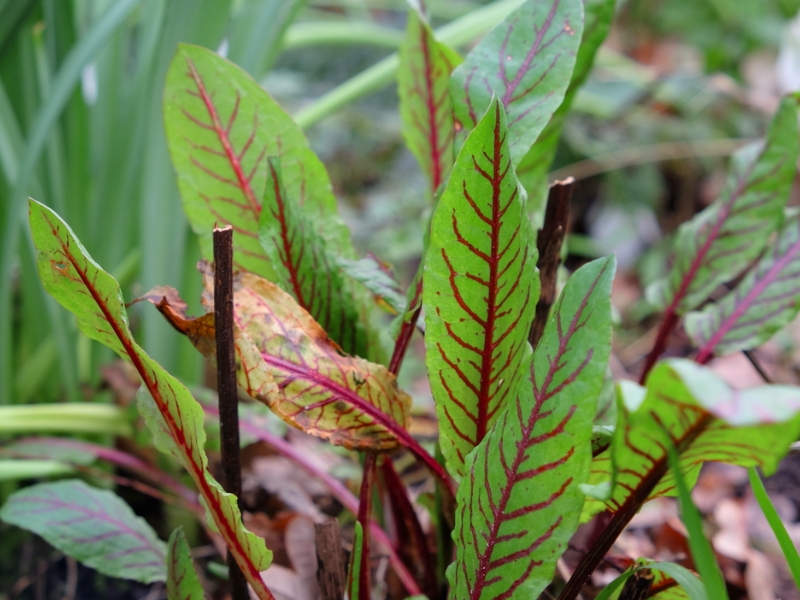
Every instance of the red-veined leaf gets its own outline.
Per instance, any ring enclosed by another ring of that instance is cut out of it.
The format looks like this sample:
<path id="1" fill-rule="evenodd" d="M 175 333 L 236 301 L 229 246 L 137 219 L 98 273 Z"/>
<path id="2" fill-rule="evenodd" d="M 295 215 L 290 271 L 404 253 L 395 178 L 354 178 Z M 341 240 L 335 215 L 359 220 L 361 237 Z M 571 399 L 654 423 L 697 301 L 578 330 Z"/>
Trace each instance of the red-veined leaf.
<path id="1" fill-rule="evenodd" d="M 318 232 L 334 243 L 334 248 L 343 247 L 349 235 L 337 215 L 335 202 L 324 167 L 308 146 L 307 140 L 288 114 L 242 69 L 211 51 L 200 47 L 181 44 L 167 74 L 163 110 L 168 143 L 186 213 L 194 230 L 200 236 L 206 255 L 211 256 L 211 232 L 215 225 L 229 222 L 235 229 L 235 259 L 237 267 L 272 278 L 275 274 L 259 243 L 257 232 L 261 206 L 261 196 L 267 185 L 267 156 L 278 156 L 281 161 L 287 194 L 298 203 L 319 228 Z"/>
<path id="2" fill-rule="evenodd" d="M 193 563 L 189 547 L 182 528 L 179 527 L 173 531 L 168 543 L 166 563 L 167 567 L 167 600 L 204 600 L 204 592 Z"/>
<path id="3" fill-rule="evenodd" d="M 681 470 L 688 484 L 693 486 L 703 462 L 715 461 L 746 466 L 758 466 L 771 474 L 800 431 L 800 388 L 774 385 L 740 391 L 731 388 L 710 371 L 690 361 L 674 359 L 660 363 L 651 373 L 645 389 L 629 381 L 620 389 L 620 413 L 611 448 L 593 461 L 591 483 L 597 486 L 591 494 L 602 499 L 607 509 L 614 513 L 623 513 L 629 520 L 645 501 L 659 496 L 675 494 L 673 475 L 668 472 L 668 448 L 674 445 L 679 452 Z M 583 518 L 603 507 L 590 499 Z"/>
<path id="4" fill-rule="evenodd" d="M 505 112 L 496 98 L 462 147 L 448 183 L 432 219 L 430 241 L 425 260 L 423 299 L 426 315 L 426 360 L 439 419 L 441 448 L 451 473 L 463 475 L 466 456 L 482 440 L 505 406 L 513 402 L 530 363 L 531 350 L 527 340 L 539 293 L 534 236 L 527 218 L 523 196 L 510 161 Z"/>
<path id="5" fill-rule="evenodd" d="M 800 309 L 800 218 L 795 217 L 785 225 L 778 239 L 737 287 L 717 303 L 709 305 L 704 311 L 687 314 L 685 328 L 691 339 L 701 349 L 696 360 L 701 363 L 705 362 L 714 354 L 720 355 L 755 347 L 766 341 L 793 319 Z"/>
<path id="6" fill-rule="evenodd" d="M 579 485 L 588 479 L 590 461 L 592 423 L 610 352 L 611 332 L 610 290 L 614 272 L 614 258 L 596 260 L 578 270 L 568 281 L 534 355 L 532 379 L 521 384 L 518 401 L 507 408 L 475 451 L 468 458 L 467 472 L 458 489 L 455 532 L 456 563 L 448 569 L 452 598 L 494 600 L 513 598 L 537 598 L 552 579 L 556 563 L 576 528 L 584 499 Z"/>
<path id="7" fill-rule="evenodd" d="M 348 276 L 362 285 L 372 294 L 379 306 L 393 314 L 399 314 L 405 312 L 407 301 L 405 295 L 401 290 L 400 286 L 395 277 L 391 265 L 380 260 L 369 252 L 367 257 L 355 261 L 346 259 L 338 259 L 337 263 Z"/>
<path id="8" fill-rule="evenodd" d="M 209 472 L 204 447 L 203 411 L 185 387 L 146 354 L 136 343 L 130 332 L 121 291 L 117 282 L 93 261 L 69 227 L 52 210 L 32 200 L 30 204 L 30 219 L 40 277 L 45 288 L 58 302 L 75 314 L 80 330 L 89 337 L 104 344 L 132 362 L 151 397 L 154 410 L 144 415 L 158 448 L 173 454 L 189 473 L 198 489 L 213 522 L 259 598 L 271 600 L 272 596 L 261 580 L 260 573 L 271 563 L 271 554 L 262 539 L 243 528 L 235 496 L 227 493 Z M 275 386 L 270 380 L 264 380 L 264 385 Z"/>
<path id="9" fill-rule="evenodd" d="M 674 263 L 668 276 L 648 289 L 648 298 L 669 314 L 682 314 L 697 307 L 719 285 L 736 277 L 762 252 L 768 242 L 770 233 L 778 229 L 794 178 L 799 149 L 797 97 L 789 96 L 783 100 L 772 122 L 764 142 L 749 145 L 737 152 L 732 159 L 729 177 L 721 196 L 709 207 L 679 228 L 674 245 Z"/>
<path id="10" fill-rule="evenodd" d="M 275 284 L 249 273 L 235 275 L 234 312 L 238 344 L 241 335 L 247 361 L 238 374 L 239 385 L 252 397 L 265 403 L 286 422 L 311 434 L 352 449 L 386 450 L 404 446 L 420 458 L 449 489 L 450 481 L 443 469 L 406 431 L 411 401 L 407 394 L 398 389 L 395 377 L 381 365 L 344 354 L 303 308 Z M 186 304 L 177 299 L 177 310 L 170 303 L 170 298 L 177 298 L 174 290 L 147 296 L 177 330 L 187 335 L 196 347 L 207 356 L 214 356 L 213 327 L 206 326 L 213 321 L 213 277 L 211 265 L 202 260 L 199 266 L 204 275 L 205 289 L 202 302 L 210 314 L 196 319 L 187 319 L 183 310 Z M 262 370 L 277 387 L 277 391 L 256 386 L 263 379 Z M 253 348 L 258 356 L 258 365 L 253 355 Z"/>
<path id="11" fill-rule="evenodd" d="M 315 230 L 313 220 L 305 214 L 295 198 L 290 197 L 284 182 L 282 163 L 278 158 L 271 156 L 268 160 L 266 185 L 258 228 L 260 242 L 276 273 L 275 281 L 315 318 L 332 339 L 350 353 L 365 356 L 369 353 L 368 335 L 369 302 L 364 302 L 367 293 L 343 275 L 330 243 Z"/>
<path id="12" fill-rule="evenodd" d="M 262 366 L 276 383 L 277 390 L 270 388 L 265 395 L 242 384 L 243 372 L 238 380 L 249 395 L 265 403 L 287 423 L 308 433 L 352 449 L 371 450 L 392 449 L 398 445 L 398 432 L 405 432 L 411 405 L 409 396 L 397 388 L 396 378 L 381 365 L 344 354 L 305 310 L 275 284 L 250 273 L 237 273 L 234 277 L 234 319 L 240 333 L 253 343 L 260 356 Z M 186 305 L 177 299 L 174 291 L 159 298 L 160 292 L 148 295 L 174 327 L 186 335 L 206 357 L 215 354 L 213 320 L 213 276 L 211 264 L 200 262 L 206 289 L 202 302 L 209 313 L 197 319 L 187 319 L 183 310 Z"/>
<path id="13" fill-rule="evenodd" d="M 485 36 L 453 73 L 451 84 L 457 130 L 469 131 L 477 122 L 495 94 L 501 101 L 507 112 L 512 164 L 516 166 L 526 154 L 564 98 L 575 63 L 583 28 L 583 0 L 528 0 Z"/>
<path id="14" fill-rule="evenodd" d="M 211 232 L 214 226 L 227 223 L 234 227 L 235 267 L 262 275 L 282 285 L 313 315 L 348 352 L 380 358 L 377 347 L 369 347 L 367 337 L 369 310 L 359 311 L 359 306 L 369 307 L 368 297 L 339 275 L 336 257 L 356 258 L 347 229 L 339 217 L 327 173 L 290 116 L 243 70 L 208 49 L 181 44 L 168 72 L 164 100 L 164 117 L 168 143 L 186 213 L 200 239 L 206 256 L 211 259 Z M 268 233 L 259 237 L 259 222 Z M 280 176 L 273 172 L 275 164 L 280 164 Z M 265 201 L 269 210 L 261 210 Z"/>
<path id="15" fill-rule="evenodd" d="M 444 181 L 453 164 L 455 132 L 449 88 L 449 75 L 461 61 L 460 56 L 447 46 L 436 41 L 430 27 L 413 8 L 408 14 L 408 23 L 405 41 L 399 51 L 400 65 L 398 71 L 398 91 L 403 132 L 406 143 L 430 181 L 433 194 Z"/>
<path id="16" fill-rule="evenodd" d="M 358 357 L 344 355 L 308 313 L 277 286 L 255 275 L 244 273 L 235 279 L 234 304 L 235 323 L 254 341 L 281 393 L 270 396 L 270 407 L 287 422 L 307 432 L 354 449 L 392 449 L 399 443 L 397 432 L 404 432 L 409 420 L 411 398 L 398 388 L 395 377 L 383 366 Z M 208 311 L 214 310 L 206 293 L 204 305 Z M 206 286 L 211 285 L 212 279 L 207 272 L 205 276 Z"/>
<path id="17" fill-rule="evenodd" d="M 107 575 L 146 582 L 166 580 L 165 565 L 166 547 L 147 523 L 135 515 L 128 505 L 112 492 L 93 488 L 78 479 L 39 484 L 21 489 L 10 496 L 0 512 L 0 519 L 38 534 L 62 552 Z"/>
<path id="18" fill-rule="evenodd" d="M 517 170 L 520 181 L 529 194 L 528 205 L 529 213 L 536 214 L 534 228 L 539 226 L 544 210 L 548 192 L 548 173 L 555 155 L 562 128 L 575 96 L 592 69 L 596 52 L 608 34 L 614 15 L 616 0 L 583 0 L 585 17 L 582 37 L 571 79 L 563 101 L 533 145 L 518 165 Z"/>

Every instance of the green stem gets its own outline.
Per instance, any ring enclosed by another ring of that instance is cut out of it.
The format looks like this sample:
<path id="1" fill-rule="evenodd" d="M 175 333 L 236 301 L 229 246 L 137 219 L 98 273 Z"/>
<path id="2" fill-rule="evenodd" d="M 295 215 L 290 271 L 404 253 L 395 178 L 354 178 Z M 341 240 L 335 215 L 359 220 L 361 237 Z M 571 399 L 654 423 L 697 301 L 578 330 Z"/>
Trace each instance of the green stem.
<path id="1" fill-rule="evenodd" d="M 393 49 L 399 48 L 404 38 L 404 33 L 399 30 L 364 22 L 360 23 L 318 21 L 294 24 L 287 30 L 282 43 L 283 50 L 287 50 L 322 45 L 371 45 Z"/>
<path id="2" fill-rule="evenodd" d="M 60 432 L 69 433 L 89 433 L 131 435 L 131 427 L 122 409 L 113 405 L 77 403 L 64 403 L 62 404 L 46 404 L 23 406 L 0 406 L 0 434 Z"/>
<path id="3" fill-rule="evenodd" d="M 349 80 L 338 86 L 307 107 L 298 111 L 293 118 L 301 128 L 305 129 L 357 99 L 381 89 L 393 81 L 399 66 L 399 55 L 395 52 Z M 505 18 L 512 10 L 521 4 L 523 0 L 499 0 L 489 5 L 476 10 L 435 31 L 436 38 L 443 43 L 456 47 L 464 45 L 490 29 Z"/>

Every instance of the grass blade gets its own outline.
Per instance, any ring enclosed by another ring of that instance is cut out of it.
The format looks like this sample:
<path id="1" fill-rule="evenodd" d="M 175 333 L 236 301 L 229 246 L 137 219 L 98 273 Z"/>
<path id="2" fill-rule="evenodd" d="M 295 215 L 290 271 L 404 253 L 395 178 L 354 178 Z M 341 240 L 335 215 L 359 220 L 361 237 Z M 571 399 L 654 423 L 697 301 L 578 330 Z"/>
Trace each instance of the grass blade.
<path id="1" fill-rule="evenodd" d="M 678 455 L 673 447 L 669 447 L 669 463 L 674 475 L 681 509 L 682 519 L 688 531 L 689 537 L 688 541 L 694 561 L 704 583 L 709 597 L 718 600 L 728 599 L 728 595 L 724 579 L 715 559 L 714 552 L 703 530 L 703 525 L 701 515 L 693 503 L 689 489 L 680 469 Z"/>
<path id="2" fill-rule="evenodd" d="M 11 193 L 6 202 L 3 218 L 3 241 L 0 250 L 0 398 L 11 399 L 13 378 L 12 361 L 11 292 L 10 279 L 14 256 L 18 246 L 20 228 L 25 206 L 24 202 L 37 161 L 49 138 L 50 132 L 79 80 L 83 69 L 92 59 L 141 0 L 120 0 L 113 3 L 91 30 L 70 52 L 52 83 L 51 94 L 44 105 L 38 110 Z"/>
<path id="3" fill-rule="evenodd" d="M 790 537 L 781 519 L 772 503 L 761 479 L 755 468 L 752 467 L 748 469 L 748 474 L 753 492 L 759 504 L 779 543 L 799 590 L 800 588 L 800 555 L 793 541 Z"/>

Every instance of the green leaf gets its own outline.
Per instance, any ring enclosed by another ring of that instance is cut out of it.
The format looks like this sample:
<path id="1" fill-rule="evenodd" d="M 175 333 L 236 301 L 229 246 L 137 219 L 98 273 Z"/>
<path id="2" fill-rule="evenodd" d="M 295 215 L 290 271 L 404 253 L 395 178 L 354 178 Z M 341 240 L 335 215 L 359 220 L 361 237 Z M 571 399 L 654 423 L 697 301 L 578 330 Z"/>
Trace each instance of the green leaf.
<path id="1" fill-rule="evenodd" d="M 700 349 L 697 359 L 702 364 L 714 354 L 721 355 L 755 347 L 763 343 L 794 319 L 800 309 L 800 218 L 795 217 L 785 225 L 777 240 L 737 287 L 717 303 L 711 304 L 701 312 L 688 313 L 685 320 L 685 330 L 692 340 Z"/>
<path id="2" fill-rule="evenodd" d="M 167 600 L 204 600 L 204 592 L 193 563 L 189 547 L 182 528 L 180 527 L 173 531 L 168 543 L 166 560 L 167 570 Z"/>
<path id="3" fill-rule="evenodd" d="M 451 83 L 457 130 L 470 131 L 496 94 L 507 112 L 512 164 L 516 166 L 526 154 L 562 101 L 567 90 L 575 63 L 583 28 L 583 4 L 581 0 L 528 0 L 485 36 L 453 73 Z"/>
<path id="4" fill-rule="evenodd" d="M 455 132 L 449 88 L 449 75 L 461 61 L 460 56 L 448 47 L 436 41 L 429 26 L 415 10 L 409 10 L 406 36 L 399 53 L 400 65 L 397 73 L 400 114 L 403 124 L 403 135 L 410 150 L 415 156 L 430 182 L 433 195 L 445 180 L 453 164 Z"/>
<path id="5" fill-rule="evenodd" d="M 634 573 L 645 569 L 657 572 L 650 590 L 649 598 L 666 599 L 668 593 L 672 600 L 684 599 L 697 600 L 709 600 L 701 581 L 696 575 L 686 568 L 674 563 L 660 562 L 654 562 L 647 559 L 639 559 L 633 569 L 627 570 L 604 588 L 594 600 L 608 600 L 613 597 L 614 592 L 621 587 Z M 665 579 L 665 574 L 670 576 L 680 587 L 671 587 L 661 592 L 658 591 L 659 586 Z"/>
<path id="6" fill-rule="evenodd" d="M 241 523 L 241 515 L 234 495 L 226 493 L 210 473 L 204 451 L 205 435 L 202 409 L 184 386 L 149 357 L 132 338 L 119 284 L 93 261 L 69 227 L 52 210 L 37 202 L 30 200 L 30 220 L 40 277 L 45 288 L 55 299 L 76 316 L 79 329 L 87 336 L 106 345 L 133 364 L 152 398 L 155 412 L 143 415 L 158 447 L 173 454 L 189 473 L 198 489 L 214 523 L 259 598 L 265 600 L 272 597 L 258 574 L 269 566 L 272 554 L 266 548 L 263 539 L 246 530 Z"/>
<path id="7" fill-rule="evenodd" d="M 660 600 L 708 600 L 708 595 L 701 579 L 692 571 L 674 563 L 660 562 L 647 565 L 657 573 L 651 588 L 651 597 Z"/>
<path id="8" fill-rule="evenodd" d="M 734 390 L 709 370 L 690 361 L 674 359 L 660 363 L 648 378 L 646 390 L 630 381 L 619 390 L 621 399 L 618 423 L 611 448 L 593 460 L 591 483 L 598 486 L 592 495 L 601 498 L 608 510 L 632 515 L 645 500 L 664 495 L 675 495 L 675 480 L 668 472 L 667 448 L 674 445 L 680 454 L 681 471 L 689 486 L 694 485 L 701 466 L 705 461 L 716 461 L 748 467 L 760 466 L 771 474 L 800 430 L 800 401 L 797 387 L 772 385 L 746 390 Z M 603 505 L 589 498 L 583 518 L 601 509 Z M 602 484 L 612 481 L 610 495 L 602 496 Z"/>
<path id="9" fill-rule="evenodd" d="M 703 529 L 702 517 L 692 501 L 689 488 L 681 472 L 678 455 L 674 447 L 669 445 L 668 452 L 670 466 L 674 476 L 680 504 L 682 520 L 688 530 L 688 542 L 693 560 L 702 578 L 708 594 L 712 599 L 728 600 L 728 596 L 724 579 L 715 558 L 714 551 Z"/>
<path id="10" fill-rule="evenodd" d="M 149 583 L 167 579 L 164 564 L 166 553 L 165 545 L 144 520 L 134 515 L 129 506 L 113 493 L 91 487 L 78 479 L 50 483 L 44 483 L 24 488 L 12 494 L 0 511 L 0 519 L 36 533 L 62 552 L 107 575 Z"/>
<path id="11" fill-rule="evenodd" d="M 750 467 L 748 471 L 749 478 L 753 492 L 766 518 L 778 541 L 796 584 L 800 590 L 800 555 L 781 518 L 771 501 L 762 481 L 755 468 Z"/>
<path id="12" fill-rule="evenodd" d="M 367 325 L 361 319 L 369 319 L 369 303 L 360 304 L 366 297 L 366 290 L 354 287 L 352 282 L 341 273 L 336 256 L 335 247 L 316 230 L 313 219 L 303 211 L 298 197 L 290 197 L 284 182 L 282 160 L 271 156 L 268 160 L 263 206 L 258 223 L 258 233 L 261 246 L 276 275 L 272 280 L 293 296 L 298 303 L 312 315 L 328 334 L 348 352 L 364 356 L 368 356 Z M 364 293 L 357 296 L 356 290 Z"/>
<path id="13" fill-rule="evenodd" d="M 305 215 L 313 222 L 315 231 L 329 242 L 334 251 L 351 254 L 348 231 L 336 213 L 336 204 L 324 166 L 310 149 L 307 140 L 288 114 L 243 70 L 208 49 L 181 44 L 168 72 L 164 97 L 164 119 L 168 143 L 186 213 L 195 232 L 200 236 L 206 256 L 211 259 L 211 237 L 214 224 L 229 223 L 234 227 L 235 260 L 237 267 L 273 279 L 276 274 L 259 242 L 258 229 L 262 195 L 268 180 L 267 156 L 277 156 L 280 160 L 285 194 L 301 207 Z"/>
<path id="14" fill-rule="evenodd" d="M 395 314 L 404 313 L 406 309 L 407 299 L 395 277 L 391 265 L 382 261 L 370 253 L 367 257 L 356 261 L 345 259 L 338 259 L 336 264 L 351 278 L 364 286 L 373 296 L 376 302 L 388 312 Z"/>
<path id="15" fill-rule="evenodd" d="M 784 98 L 771 124 L 764 142 L 748 145 L 736 153 L 732 159 L 729 177 L 721 195 L 713 204 L 679 228 L 674 244 L 674 262 L 667 277 L 648 288 L 648 299 L 657 306 L 679 314 L 694 309 L 705 300 L 717 286 L 736 277 L 764 250 L 771 233 L 778 229 L 783 219 L 783 211 L 794 179 L 800 143 L 797 124 L 797 96 L 789 96 Z"/>
<path id="16" fill-rule="evenodd" d="M 572 76 L 563 101 L 533 145 L 518 165 L 517 172 L 521 182 L 529 194 L 529 212 L 535 214 L 543 212 L 548 192 L 548 173 L 553 161 L 563 126 L 575 95 L 590 73 L 594 63 L 595 54 L 607 35 L 614 16 L 615 0 L 583 0 L 585 16 L 583 34 Z"/>
<path id="17" fill-rule="evenodd" d="M 531 351 L 527 340 L 539 293 L 534 236 L 527 219 L 523 195 L 510 161 L 505 115 L 500 102 L 495 99 L 462 148 L 448 183 L 432 219 L 430 243 L 426 253 L 423 292 L 426 320 L 426 360 L 439 421 L 441 447 L 451 474 L 463 475 L 466 456 L 482 440 L 505 406 L 513 402 L 530 363 Z"/>
<path id="18" fill-rule="evenodd" d="M 610 290 L 614 271 L 614 258 L 600 259 L 581 268 L 568 280 L 534 356 L 532 386 L 526 381 L 521 384 L 518 401 L 507 408 L 483 441 L 468 458 L 467 472 L 458 489 L 455 530 L 456 562 L 447 569 L 454 599 L 537 598 L 551 581 L 557 561 L 577 527 L 583 498 L 579 485 L 589 477 L 592 423 L 610 352 L 611 330 Z"/>
<path id="19" fill-rule="evenodd" d="M 60 475 L 71 474 L 74 470 L 72 466 L 66 462 L 58 460 L 34 459 L 0 459 L 0 481 L 13 481 L 56 476 Z"/>

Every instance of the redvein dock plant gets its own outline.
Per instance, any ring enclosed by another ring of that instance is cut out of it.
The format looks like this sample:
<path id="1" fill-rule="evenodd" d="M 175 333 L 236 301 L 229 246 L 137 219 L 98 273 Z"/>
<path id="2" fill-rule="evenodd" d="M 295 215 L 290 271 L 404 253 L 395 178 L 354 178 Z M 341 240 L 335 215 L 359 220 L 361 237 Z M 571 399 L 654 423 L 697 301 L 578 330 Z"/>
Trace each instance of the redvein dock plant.
<path id="1" fill-rule="evenodd" d="M 405 296 L 386 266 L 373 256 L 359 260 L 337 211 L 326 170 L 291 117 L 245 72 L 208 49 L 180 45 L 167 76 L 163 105 L 167 138 L 185 209 L 209 260 L 212 227 L 229 223 L 235 230 L 234 316 L 238 382 L 242 390 L 298 429 L 365 455 L 360 501 L 325 474 L 324 478 L 358 519 L 346 588 L 350 598 L 370 599 L 370 549 L 388 547 L 392 567 L 408 594 L 476 600 L 542 597 L 549 585 L 561 600 L 573 600 L 631 519 L 648 499 L 676 493 L 676 482 L 694 484 L 703 462 L 714 460 L 772 471 L 800 432 L 800 389 L 774 385 L 737 392 L 704 366 L 713 356 L 754 348 L 790 321 L 800 309 L 800 221 L 785 208 L 799 152 L 797 96 L 784 98 L 763 141 L 743 149 L 733 158 L 730 179 L 718 200 L 677 232 L 671 269 L 652 291 L 653 304 L 664 310 L 663 326 L 638 383 L 616 383 L 616 424 L 596 437 L 595 419 L 611 353 L 613 256 L 594 260 L 573 271 L 552 307 L 539 312 L 540 272 L 555 273 L 559 252 L 536 252 L 548 190 L 545 177 L 566 112 L 612 22 L 614 0 L 526 0 L 463 58 L 436 39 L 423 13 L 412 8 L 399 60 L 398 86 L 405 139 L 428 179 L 432 212 L 422 265 Z M 175 456 L 191 476 L 210 519 L 259 598 L 273 597 L 260 575 L 272 558 L 263 541 L 243 528 L 235 498 L 223 491 L 207 470 L 201 408 L 184 386 L 150 359 L 132 339 L 119 286 L 92 259 L 66 224 L 50 208 L 31 200 L 29 217 L 45 288 L 77 317 L 80 329 L 133 363 L 147 390 L 139 404 L 159 448 Z M 166 581 L 170 597 L 202 598 L 185 538 L 177 530 L 166 545 L 101 492 L 84 494 L 94 513 L 72 500 L 78 483 L 33 486 L 14 495 L 0 512 L 2 519 L 37 531 L 65 552 L 115 575 Z M 398 387 L 396 376 L 423 311 L 427 369 L 437 411 L 441 462 L 408 433 L 412 398 Z M 190 318 L 176 290 L 159 286 L 144 296 L 206 356 L 214 358 L 213 263 L 202 261 L 204 317 Z M 439 537 L 424 529 L 389 456 L 396 450 L 408 450 L 437 480 L 436 497 L 427 505 Z M 557 564 L 579 524 L 602 512 L 607 524 L 564 582 L 553 582 Z M 684 315 L 684 327 L 699 351 L 695 359 L 658 359 Z M 653 595 L 700 598 L 702 584 L 687 571 L 665 566 L 684 588 L 679 592 L 661 577 Z M 89 515 L 103 526 L 98 535 L 116 538 L 123 550 L 93 547 Z M 394 516 L 393 530 L 403 534 L 393 545 L 371 513 Z M 374 485 L 383 486 L 392 510 L 372 511 Z M 314 469 L 280 440 L 261 436 L 307 469 Z M 378 306 L 396 315 L 389 345 Z M 126 549 L 147 567 L 131 571 L 118 559 Z M 719 301 L 706 302 L 723 283 L 732 288 Z M 668 468 L 674 449 L 679 478 Z"/>

